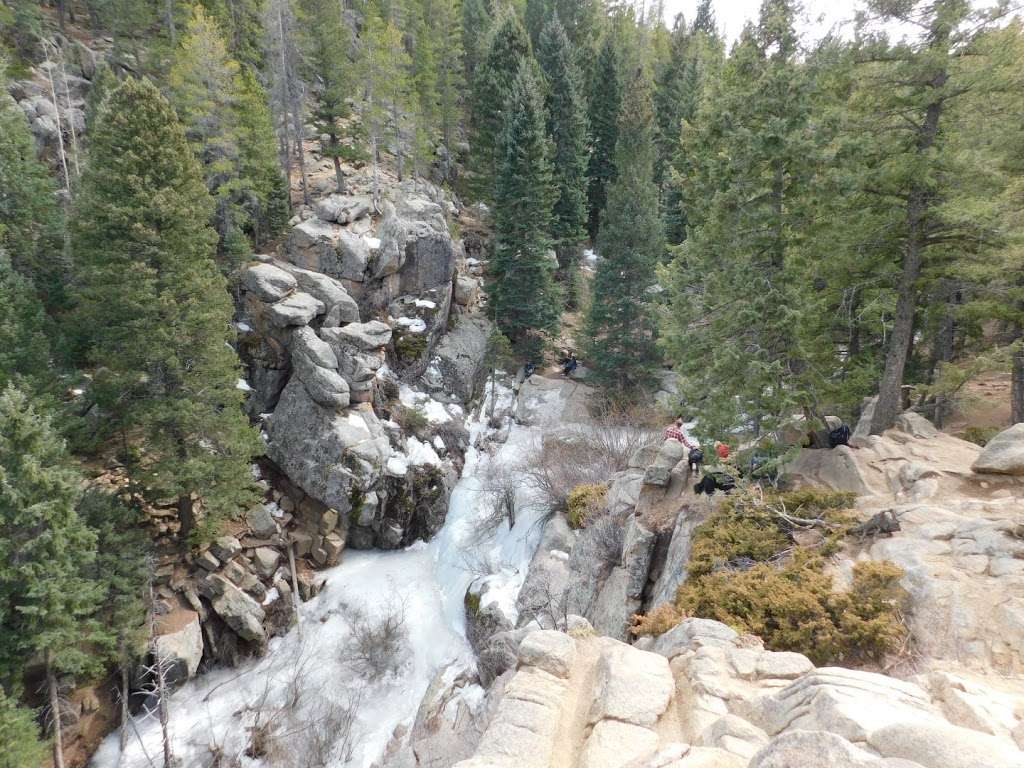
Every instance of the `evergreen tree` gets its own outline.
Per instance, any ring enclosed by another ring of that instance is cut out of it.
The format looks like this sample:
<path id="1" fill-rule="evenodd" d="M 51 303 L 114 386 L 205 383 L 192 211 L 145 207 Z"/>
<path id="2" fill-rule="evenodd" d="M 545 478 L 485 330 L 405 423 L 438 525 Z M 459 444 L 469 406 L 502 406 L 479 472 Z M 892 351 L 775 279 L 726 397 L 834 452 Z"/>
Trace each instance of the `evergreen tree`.
<path id="1" fill-rule="evenodd" d="M 232 58 L 239 62 L 250 72 L 262 70 L 264 64 L 264 47 L 263 40 L 265 33 L 263 20 L 266 9 L 264 0 L 202 0 L 202 4 L 224 32 L 228 42 Z"/>
<path id="2" fill-rule="evenodd" d="M 265 93 L 253 75 L 231 58 L 214 20 L 196 6 L 168 78 L 173 102 L 186 130 L 194 154 L 202 161 L 208 185 L 217 202 L 214 224 L 220 236 L 220 253 L 229 271 L 252 252 L 240 233 L 248 232 L 256 245 L 270 233 L 269 210 L 281 204 L 271 198 L 282 191 L 277 180 L 277 150 Z"/>
<path id="3" fill-rule="evenodd" d="M 4 745 L 0 752 L 0 768 L 33 768 L 44 763 L 46 752 L 45 746 L 39 739 L 39 732 L 31 711 L 18 706 L 16 701 L 4 693 L 3 687 L 0 687 L 0 745 Z"/>
<path id="4" fill-rule="evenodd" d="M 802 302 L 795 292 L 807 286 L 792 277 L 808 219 L 808 181 L 815 149 L 809 129 L 809 84 L 798 58 L 794 5 L 788 0 L 765 0 L 757 27 L 748 24 L 682 150 L 688 164 L 684 202 L 693 227 L 664 281 L 671 288 L 665 326 L 666 348 L 692 391 L 701 397 L 701 428 L 720 434 L 750 419 L 755 433 L 814 403 L 808 389 L 806 361 L 795 343 L 796 314 Z"/>
<path id="5" fill-rule="evenodd" d="M 16 270 L 34 283 L 48 308 L 58 309 L 63 302 L 66 265 L 61 253 L 60 234 L 62 219 L 56 203 L 56 188 L 46 168 L 36 157 L 35 144 L 22 111 L 6 93 L 6 80 L 0 67 L 0 250 L 6 251 Z"/>
<path id="6" fill-rule="evenodd" d="M 412 105 L 413 95 L 408 76 L 410 61 L 405 49 L 401 34 L 395 25 L 374 12 L 367 18 L 362 38 L 361 78 L 366 90 L 364 119 L 370 138 L 372 160 L 374 167 L 373 197 L 378 209 L 380 196 L 379 171 L 383 147 L 392 146 L 401 163 L 407 152 L 409 109 Z"/>
<path id="7" fill-rule="evenodd" d="M 538 52 L 538 59 L 546 78 L 546 100 L 548 132 L 554 148 L 552 159 L 554 180 L 558 195 L 553 211 L 551 232 L 562 269 L 569 268 L 579 255 L 579 246 L 584 237 L 587 218 L 586 199 L 586 119 L 574 53 L 563 28 L 556 14 L 545 27 Z"/>
<path id="8" fill-rule="evenodd" d="M 257 247 L 283 230 L 290 215 L 287 185 L 277 161 L 277 149 L 272 120 L 265 91 L 251 71 L 246 69 L 240 73 L 235 113 L 239 143 L 239 185 L 236 197 L 244 213 L 240 223 Z"/>
<path id="9" fill-rule="evenodd" d="M 888 212 L 887 245 L 898 276 L 893 285 L 896 301 L 871 429 L 875 435 L 892 426 L 902 407 L 902 389 L 915 344 L 915 331 L 925 324 L 918 307 L 926 300 L 926 279 L 954 254 L 975 251 L 982 231 L 941 204 L 964 174 L 971 174 L 946 147 L 950 133 L 944 129 L 951 107 L 968 92 L 990 90 L 986 78 L 975 79 L 961 61 L 974 53 L 974 42 L 993 21 L 986 11 L 973 11 L 969 4 L 954 0 L 939 0 L 933 3 L 893 4 L 873 1 L 868 5 L 882 23 L 911 23 L 925 30 L 917 42 L 891 45 L 882 37 L 864 31 L 860 55 L 864 61 L 851 97 L 852 116 L 856 122 L 868 121 L 863 130 L 872 134 L 866 172 L 858 186 L 874 199 L 872 208 L 882 207 Z"/>
<path id="10" fill-rule="evenodd" d="M 459 0 L 437 0 L 436 12 L 438 33 L 437 80 L 438 106 L 440 126 L 440 136 L 444 146 L 444 154 L 442 158 L 442 178 L 448 180 L 452 174 L 452 155 L 460 122 L 461 96 L 465 86 L 463 36 L 458 23 L 459 13 Z"/>
<path id="11" fill-rule="evenodd" d="M 560 299 L 553 275 L 556 264 L 550 257 L 551 242 L 548 235 L 554 194 L 542 98 L 530 62 L 523 60 L 512 84 L 503 113 L 507 116 L 499 150 L 502 161 L 495 188 L 494 233 L 494 254 L 490 266 L 490 302 L 498 327 L 526 359 L 535 359 L 543 348 L 546 335 L 557 330 L 560 312 Z"/>
<path id="12" fill-rule="evenodd" d="M 484 57 L 492 19 L 488 9 L 487 0 L 463 0 L 461 8 L 461 33 L 465 78 L 467 83 L 474 83 L 477 69 Z"/>
<path id="13" fill-rule="evenodd" d="M 711 0 L 701 0 L 698 4 L 693 26 L 694 32 L 702 32 L 705 34 L 713 36 L 717 34 L 716 27 L 716 22 Z"/>
<path id="14" fill-rule="evenodd" d="M 523 18 L 523 24 L 530 38 L 532 48 L 539 53 L 542 35 L 556 11 L 554 0 L 527 0 Z"/>
<path id="15" fill-rule="evenodd" d="M 497 14 L 487 41 L 485 52 L 474 79 L 471 100 L 472 157 L 473 189 L 478 199 L 489 202 L 494 200 L 496 180 L 500 164 L 505 161 L 499 148 L 501 137 L 510 118 L 504 110 L 522 62 L 530 57 L 531 50 L 528 36 L 515 13 L 509 7 L 503 7 Z"/>
<path id="16" fill-rule="evenodd" d="M 37 412 L 25 394 L 10 385 L 0 396 L 0 564 L 0 678 L 7 687 L 16 686 L 27 657 L 41 658 L 47 670 L 48 700 L 55 722 L 61 721 L 57 679 L 58 674 L 77 675 L 97 671 L 97 658 L 89 653 L 90 646 L 103 638 L 93 617 L 101 596 L 99 585 L 86 576 L 96 554 L 96 537 L 79 518 L 75 508 L 80 495 L 80 476 L 70 468 L 64 445 L 46 417 Z M 60 728 L 54 728 L 54 756 L 62 752 Z"/>
<path id="17" fill-rule="evenodd" d="M 6 254 L 0 249 L 0 390 L 6 389 L 7 385 L 12 382 L 30 391 L 39 392 L 50 385 L 50 353 L 49 340 L 44 332 L 45 318 L 44 311 L 29 281 L 14 270 Z"/>
<path id="18" fill-rule="evenodd" d="M 321 138 L 320 154 L 333 160 L 337 192 L 345 194 L 346 188 L 340 160 L 354 158 L 358 152 L 342 140 L 342 126 L 338 123 L 349 116 L 350 111 L 346 100 L 351 90 L 349 52 L 352 35 L 343 22 L 341 10 L 336 0 L 299 0 L 301 15 L 301 39 L 308 79 L 316 84 L 313 90 L 315 104 L 313 115 L 316 132 Z"/>
<path id="19" fill-rule="evenodd" d="M 614 41 L 609 35 L 603 43 L 596 65 L 592 91 L 589 102 L 590 154 L 587 172 L 588 184 L 588 230 L 591 240 L 596 242 L 601 213 L 605 208 L 608 184 L 615 179 L 616 172 L 614 156 L 618 135 L 618 121 L 622 100 L 618 59 Z"/>
<path id="20" fill-rule="evenodd" d="M 657 206 L 657 189 L 653 182 L 654 152 L 654 123 L 649 83 L 641 70 L 637 70 L 625 89 L 619 124 L 615 161 L 619 173 L 608 189 L 608 203 L 602 215 L 598 245 L 601 256 L 593 286 L 593 295 L 587 319 L 587 359 L 593 367 L 595 379 L 615 399 L 632 396 L 649 385 L 658 357 L 655 342 L 655 325 L 650 304 L 650 289 L 655 283 L 655 268 L 665 247 Z"/>
<path id="21" fill-rule="evenodd" d="M 71 221 L 79 288 L 75 321 L 84 331 L 85 356 L 98 370 L 92 390 L 98 406 L 109 416 L 104 426 L 136 444 L 146 461 L 129 466 L 150 494 L 178 497 L 183 537 L 195 530 L 194 494 L 201 498 L 205 518 L 196 535 L 211 534 L 225 517 L 253 499 L 249 458 L 258 452 L 258 440 L 241 412 L 242 394 L 236 388 L 240 364 L 230 346 L 232 304 L 213 260 L 214 231 L 200 223 L 209 220 L 212 204 L 182 128 L 169 104 L 149 81 L 128 80 L 108 96 L 93 133 L 92 148 Z"/>

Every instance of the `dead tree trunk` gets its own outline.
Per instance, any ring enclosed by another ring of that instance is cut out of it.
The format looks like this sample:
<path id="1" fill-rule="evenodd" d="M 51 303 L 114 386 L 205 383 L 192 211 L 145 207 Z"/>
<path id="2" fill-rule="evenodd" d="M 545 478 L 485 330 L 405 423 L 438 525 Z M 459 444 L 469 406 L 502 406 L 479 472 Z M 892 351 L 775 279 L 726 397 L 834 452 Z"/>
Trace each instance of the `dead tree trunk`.
<path id="1" fill-rule="evenodd" d="M 53 735 L 53 754 L 54 768 L 64 768 L 61 707 L 56 674 L 53 664 L 52 652 L 46 651 L 46 672 L 48 695 Z"/>
<path id="2" fill-rule="evenodd" d="M 1011 387 L 1011 422 L 1016 423 L 1024 422 L 1024 348 L 1019 348 L 1013 353 L 1012 362 Z"/>

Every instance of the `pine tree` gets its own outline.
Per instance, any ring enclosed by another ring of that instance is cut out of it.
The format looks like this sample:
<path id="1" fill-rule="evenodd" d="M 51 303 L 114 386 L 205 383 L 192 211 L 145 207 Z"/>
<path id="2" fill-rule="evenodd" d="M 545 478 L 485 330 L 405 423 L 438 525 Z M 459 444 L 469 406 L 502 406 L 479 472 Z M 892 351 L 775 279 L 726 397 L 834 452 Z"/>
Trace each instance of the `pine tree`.
<path id="1" fill-rule="evenodd" d="M 241 72 L 235 114 L 239 144 L 239 183 L 236 198 L 245 214 L 239 223 L 251 237 L 254 245 L 259 246 L 282 231 L 287 224 L 289 203 L 287 186 L 277 161 L 276 139 L 265 91 L 251 71 L 246 69 Z"/>
<path id="2" fill-rule="evenodd" d="M 202 0 L 202 4 L 224 32 L 228 42 L 232 58 L 239 62 L 249 71 L 260 71 L 265 64 L 263 39 L 265 34 L 263 23 L 266 3 L 262 0 Z"/>
<path id="3" fill-rule="evenodd" d="M 494 233 L 494 255 L 490 265 L 490 302 L 498 325 L 520 354 L 529 359 L 537 357 L 544 345 L 545 336 L 557 329 L 561 303 L 553 276 L 556 263 L 550 256 L 551 243 L 548 235 L 554 192 L 545 127 L 545 117 L 541 94 L 530 62 L 523 60 L 513 82 L 503 112 L 507 117 L 499 148 L 502 161 L 495 188 Z"/>
<path id="4" fill-rule="evenodd" d="M 169 104 L 149 81 L 128 80 L 108 96 L 93 134 L 90 158 L 73 213 L 71 232 L 80 288 L 75 320 L 87 332 L 83 340 L 87 359 L 99 369 L 92 388 L 98 407 L 109 416 L 105 424 L 127 441 L 135 441 L 146 462 L 129 466 L 150 493 L 178 497 L 182 536 L 192 533 L 196 522 L 193 494 L 201 498 L 205 518 L 196 535 L 209 535 L 225 517 L 253 499 L 249 458 L 258 452 L 258 440 L 241 412 L 242 395 L 236 388 L 240 365 L 230 345 L 232 306 L 224 280 L 213 263 L 214 231 L 200 223 L 208 220 L 213 206 L 182 128 Z"/>
<path id="5" fill-rule="evenodd" d="M 715 17 L 712 5 L 712 0 L 700 0 L 695 17 L 693 27 L 694 32 L 701 32 L 712 36 L 717 34 Z"/>
<path id="6" fill-rule="evenodd" d="M 957 0 L 939 0 L 933 3 L 904 5 L 873 2 L 869 5 L 882 22 L 911 23 L 925 30 L 917 43 L 891 46 L 877 36 L 866 34 L 861 55 L 865 62 L 851 98 L 853 119 L 870 121 L 870 130 L 875 137 L 870 147 L 870 171 L 860 186 L 876 199 L 872 206 L 883 206 L 889 211 L 888 246 L 899 275 L 893 286 L 897 298 L 871 428 L 874 435 L 892 426 L 902 407 L 902 388 L 914 351 L 916 331 L 924 323 L 918 306 L 925 302 L 925 277 L 954 253 L 975 251 L 981 232 L 944 207 L 941 202 L 955 186 L 954 178 L 971 172 L 957 166 L 958 157 L 945 150 L 949 134 L 944 128 L 956 100 L 975 90 L 988 90 L 986 78 L 975 80 L 961 64 L 963 57 L 973 54 L 973 43 L 993 23 L 989 14 Z"/>
<path id="7" fill-rule="evenodd" d="M 337 193 L 345 193 L 346 188 L 340 160 L 355 157 L 355 149 L 342 141 L 342 126 L 338 123 L 349 116 L 350 112 L 346 99 L 350 94 L 351 86 L 349 54 L 351 33 L 343 23 L 340 7 L 335 0 L 299 0 L 301 15 L 301 35 L 304 58 L 309 80 L 316 83 L 313 93 L 315 100 L 313 115 L 316 132 L 322 137 L 320 150 L 322 156 L 331 158 L 334 164 Z"/>
<path id="8" fill-rule="evenodd" d="M 658 359 L 650 290 L 655 283 L 655 268 L 665 247 L 657 205 L 657 189 L 653 180 L 654 158 L 654 121 L 649 82 L 639 69 L 627 84 L 621 110 L 615 159 L 618 175 L 609 187 L 607 205 L 602 214 L 598 246 L 601 257 L 593 285 L 593 295 L 587 319 L 587 359 L 593 367 L 595 379 L 613 399 L 632 397 L 649 386 Z"/>
<path id="9" fill-rule="evenodd" d="M 15 268 L 34 283 L 47 307 L 55 309 L 63 305 L 67 266 L 61 254 L 60 235 L 62 219 L 56 203 L 56 188 L 46 168 L 36 157 L 35 144 L 22 111 L 6 93 L 6 80 L 0 67 L 0 250 L 6 251 Z"/>
<path id="10" fill-rule="evenodd" d="M 45 661 L 52 722 L 61 722 L 57 675 L 96 672 L 98 659 L 88 651 L 102 636 L 93 617 L 101 596 L 99 586 L 86 575 L 96 553 L 96 536 L 79 518 L 75 508 L 80 495 L 80 476 L 70 468 L 63 443 L 47 418 L 37 412 L 25 394 L 10 385 L 0 396 L 0 564 L 0 678 L 8 687 L 18 682 L 26 657 L 37 655 Z M 62 765 L 61 727 L 54 727 L 54 764 Z"/>
<path id="11" fill-rule="evenodd" d="M 221 261 L 229 272 L 250 255 L 252 247 L 273 233 L 268 219 L 270 209 L 282 203 L 271 198 L 282 193 L 277 166 L 277 149 L 265 93 L 253 75 L 231 59 L 216 23 L 199 7 L 195 7 L 169 76 L 172 100 L 185 127 L 193 151 L 202 161 L 208 185 L 217 202 L 214 225 L 220 236 Z M 242 232 L 252 236 L 252 245 L 246 242 Z"/>
<path id="12" fill-rule="evenodd" d="M 0 687 L 0 744 L 3 748 L 0 752 L 0 768 L 29 768 L 42 765 L 45 759 L 46 751 L 44 744 L 39 740 L 39 732 L 34 719 L 32 711 L 18 706 L 16 701 L 4 693 L 3 687 Z"/>
<path id="13" fill-rule="evenodd" d="M 810 287 L 793 275 L 808 220 L 808 182 L 816 149 L 809 128 L 809 83 L 798 58 L 794 5 L 787 0 L 765 0 L 758 26 L 745 29 L 682 151 L 688 163 L 684 201 L 692 226 L 681 251 L 664 277 L 672 298 L 665 314 L 666 349 L 686 379 L 688 391 L 701 401 L 701 426 L 711 434 L 738 427 L 746 419 L 755 432 L 772 427 L 812 403 L 804 355 L 795 343 L 798 312 L 803 303 L 796 292 Z"/>
<path id="14" fill-rule="evenodd" d="M 488 38 L 483 58 L 475 75 L 471 100 L 472 158 L 473 190 L 478 199 L 489 202 L 495 199 L 495 187 L 499 166 L 504 159 L 499 149 L 502 134 L 510 118 L 504 110 L 522 61 L 529 58 L 531 51 L 528 37 L 518 18 L 510 8 L 504 6 L 497 14 Z"/>
<path id="15" fill-rule="evenodd" d="M 440 136 L 444 146 L 444 154 L 442 158 L 442 179 L 449 180 L 452 175 L 452 157 L 461 118 L 461 94 L 465 87 L 463 37 L 459 22 L 459 0 L 437 0 L 436 11 L 437 20 L 436 24 L 439 31 L 437 69 L 437 83 Z"/>
<path id="16" fill-rule="evenodd" d="M 461 32 L 465 78 L 467 83 L 474 83 L 477 70 L 485 55 L 492 20 L 488 8 L 487 0 L 463 0 L 461 8 Z"/>
<path id="17" fill-rule="evenodd" d="M 523 17 L 523 24 L 530 38 L 531 44 L 534 50 L 539 52 L 542 34 L 556 12 L 554 0 L 526 0 L 526 5 Z"/>
<path id="18" fill-rule="evenodd" d="M 537 57 L 546 78 L 546 103 L 548 132 L 554 147 L 552 159 L 554 180 L 558 195 L 553 211 L 551 232 L 562 269 L 570 267 L 579 254 L 579 246 L 586 233 L 586 119 L 573 49 L 556 14 L 544 29 Z"/>
<path id="19" fill-rule="evenodd" d="M 28 390 L 38 392 L 50 385 L 50 351 L 49 340 L 44 332 L 45 318 L 43 309 L 29 281 L 14 270 L 6 254 L 0 249 L 0 392 L 12 382 Z"/>
<path id="20" fill-rule="evenodd" d="M 378 209 L 380 196 L 379 171 L 382 150 L 390 145 L 401 160 L 405 155 L 408 136 L 408 110 L 412 105 L 412 91 L 408 78 L 410 63 L 400 32 L 394 24 L 374 13 L 367 18 L 362 37 L 362 55 L 360 63 L 360 78 L 366 89 L 364 120 L 369 133 L 374 171 L 373 197 Z"/>
<path id="21" fill-rule="evenodd" d="M 618 118 L 622 101 L 618 57 L 613 38 L 607 36 L 603 44 L 596 65 L 588 112 L 590 132 L 590 155 L 587 173 L 588 183 L 588 231 L 592 241 L 596 241 L 599 229 L 600 215 L 606 205 L 607 185 L 615 179 L 616 172 L 614 156 L 618 135 Z"/>

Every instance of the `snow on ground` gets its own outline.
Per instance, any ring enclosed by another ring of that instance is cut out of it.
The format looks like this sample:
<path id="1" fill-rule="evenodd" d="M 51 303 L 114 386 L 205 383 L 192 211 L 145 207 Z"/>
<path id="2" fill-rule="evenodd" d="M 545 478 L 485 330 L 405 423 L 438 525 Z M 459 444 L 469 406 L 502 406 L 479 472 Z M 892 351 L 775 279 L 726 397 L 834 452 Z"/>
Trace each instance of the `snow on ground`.
<path id="1" fill-rule="evenodd" d="M 423 333 L 426 329 L 426 323 L 422 318 L 402 316 L 397 319 L 397 324 L 412 333 Z"/>
<path id="2" fill-rule="evenodd" d="M 438 424 L 447 422 L 462 416 L 462 408 L 456 405 L 445 405 L 426 394 L 414 390 L 406 384 L 401 384 L 399 392 L 399 400 L 404 406 L 421 411 L 431 424 Z"/>
<path id="3" fill-rule="evenodd" d="M 324 572 L 326 586 L 321 594 L 301 607 L 301 623 L 283 637 L 272 640 L 266 656 L 235 669 L 216 669 L 187 683 L 170 697 L 170 727 L 176 756 L 189 768 L 212 765 L 211 746 L 218 746 L 230 766 L 233 756 L 243 768 L 290 768 L 296 761 L 273 762 L 244 755 L 256 714 L 280 706 L 300 675 L 305 696 L 295 717 L 298 724 L 316 722 L 332 704 L 341 705 L 358 697 L 355 750 L 351 761 L 334 756 L 330 768 L 367 768 L 378 759 L 399 723 L 411 728 L 420 702 L 431 681 L 440 673 L 451 676 L 476 664 L 465 636 L 464 595 L 471 581 L 480 575 L 481 564 L 487 564 L 492 572 L 484 577 L 486 602 L 496 601 L 513 617 L 515 601 L 540 534 L 541 509 L 525 503 L 511 531 L 504 527 L 482 539 L 478 524 L 489 513 L 489 499 L 482 481 L 491 462 L 513 467 L 540 435 L 536 428 L 513 426 L 507 442 L 492 456 L 469 449 L 463 476 L 454 490 L 445 524 L 430 543 L 418 542 L 404 550 L 392 552 L 346 550 L 339 565 Z M 359 612 L 371 616 L 398 604 L 404 608 L 408 642 L 400 671 L 371 683 L 347 662 L 346 643 L 351 634 L 351 617 Z M 160 728 L 154 718 L 141 722 L 121 761 L 116 733 L 104 740 L 91 765 L 95 768 L 149 768 L 149 756 L 160 761 Z M 306 749 L 310 738 L 301 731 L 293 731 L 287 749 Z M 469 687 L 463 695 L 479 706 L 483 692 Z M 485 424 L 470 424 L 474 436 L 487 429 Z M 509 395 L 503 386 L 497 393 L 501 401 Z"/>

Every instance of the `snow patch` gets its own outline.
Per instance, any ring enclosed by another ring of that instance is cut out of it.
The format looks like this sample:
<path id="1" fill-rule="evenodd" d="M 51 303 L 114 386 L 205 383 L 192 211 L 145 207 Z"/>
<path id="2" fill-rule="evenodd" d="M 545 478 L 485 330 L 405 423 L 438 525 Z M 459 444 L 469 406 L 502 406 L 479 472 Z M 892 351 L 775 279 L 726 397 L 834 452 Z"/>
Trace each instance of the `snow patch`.
<path id="1" fill-rule="evenodd" d="M 249 384 L 245 379 L 239 378 L 236 383 L 235 388 L 238 390 L 245 392 L 249 392 L 253 391 L 252 387 Z"/>
<path id="2" fill-rule="evenodd" d="M 422 318 L 415 317 L 414 318 L 403 316 L 397 319 L 398 324 L 412 333 L 421 333 L 425 331 L 427 327 L 425 322 Z"/>
<path id="3" fill-rule="evenodd" d="M 436 308 L 437 305 L 434 301 L 422 299 L 415 299 L 415 306 L 418 308 L 424 308 L 432 310 Z"/>

